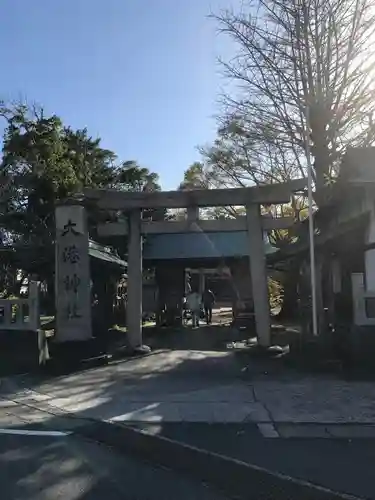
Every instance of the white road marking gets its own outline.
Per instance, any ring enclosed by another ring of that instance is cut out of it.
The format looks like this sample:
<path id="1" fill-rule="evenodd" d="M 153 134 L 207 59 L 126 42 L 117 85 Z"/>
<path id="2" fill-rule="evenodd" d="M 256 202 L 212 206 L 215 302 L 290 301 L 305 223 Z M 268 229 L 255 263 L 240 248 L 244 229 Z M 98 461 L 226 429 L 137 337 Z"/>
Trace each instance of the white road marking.
<path id="1" fill-rule="evenodd" d="M 18 429 L 20 430 L 14 429 L 0 429 L 0 434 L 16 435 L 33 436 L 56 437 L 64 437 L 69 435 L 73 433 L 70 432 L 54 431 L 46 431 L 30 430 Z"/>
<path id="2" fill-rule="evenodd" d="M 263 437 L 268 438 L 280 438 L 278 431 L 277 431 L 272 423 L 258 423 L 257 425 L 259 430 L 263 436 Z"/>

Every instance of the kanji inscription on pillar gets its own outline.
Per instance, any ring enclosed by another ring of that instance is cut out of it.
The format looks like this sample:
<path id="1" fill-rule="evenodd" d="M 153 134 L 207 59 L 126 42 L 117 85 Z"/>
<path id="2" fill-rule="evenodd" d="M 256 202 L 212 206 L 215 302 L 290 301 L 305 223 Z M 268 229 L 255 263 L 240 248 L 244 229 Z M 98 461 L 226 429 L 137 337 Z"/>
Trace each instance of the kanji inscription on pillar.
<path id="1" fill-rule="evenodd" d="M 91 338 L 91 303 L 90 280 L 89 245 L 85 211 L 84 207 L 77 205 L 64 205 L 56 208 L 56 289 L 57 342 L 65 341 L 84 340 Z"/>

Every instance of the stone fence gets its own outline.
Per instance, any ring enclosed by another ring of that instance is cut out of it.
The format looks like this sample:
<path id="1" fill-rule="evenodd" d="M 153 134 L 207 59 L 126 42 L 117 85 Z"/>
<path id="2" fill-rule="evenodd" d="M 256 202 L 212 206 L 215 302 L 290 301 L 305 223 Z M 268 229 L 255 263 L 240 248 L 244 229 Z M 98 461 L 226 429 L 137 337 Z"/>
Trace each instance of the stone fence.
<path id="1" fill-rule="evenodd" d="M 22 299 L 0 299 L 0 330 L 5 330 L 38 331 L 40 324 L 39 297 L 38 282 L 32 280 L 29 284 L 28 298 Z"/>
<path id="2" fill-rule="evenodd" d="M 38 283 L 30 280 L 28 298 L 22 299 L 0 299 L 0 376 L 5 376 L 17 373 L 22 373 L 27 372 L 45 364 L 49 358 L 48 347 L 44 331 L 40 329 L 39 292 Z"/>

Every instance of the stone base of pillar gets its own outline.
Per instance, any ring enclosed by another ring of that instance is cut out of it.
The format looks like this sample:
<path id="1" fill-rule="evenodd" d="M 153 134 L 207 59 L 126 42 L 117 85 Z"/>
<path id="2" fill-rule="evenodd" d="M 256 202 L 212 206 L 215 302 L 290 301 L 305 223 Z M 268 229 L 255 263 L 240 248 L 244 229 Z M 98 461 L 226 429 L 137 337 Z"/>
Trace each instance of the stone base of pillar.
<path id="1" fill-rule="evenodd" d="M 132 349 L 132 353 L 135 355 L 146 355 L 150 353 L 151 351 L 151 347 L 147 345 L 143 344 L 137 347 L 133 348 Z"/>

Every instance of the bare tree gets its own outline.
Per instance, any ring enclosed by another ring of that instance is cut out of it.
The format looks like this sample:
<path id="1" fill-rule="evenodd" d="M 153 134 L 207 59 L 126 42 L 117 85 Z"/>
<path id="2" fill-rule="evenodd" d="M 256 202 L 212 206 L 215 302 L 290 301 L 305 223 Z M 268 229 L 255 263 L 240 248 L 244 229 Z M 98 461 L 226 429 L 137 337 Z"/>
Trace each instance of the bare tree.
<path id="1" fill-rule="evenodd" d="M 317 195 L 337 174 L 339 160 L 348 146 L 367 146 L 374 143 L 375 127 L 373 120 L 375 109 L 374 64 L 375 1 L 370 0 L 255 0 L 243 6 L 241 12 L 225 11 L 212 17 L 218 22 L 221 33 L 228 35 L 235 43 L 235 57 L 229 61 L 222 61 L 225 75 L 232 81 L 230 94 L 223 97 L 224 112 L 217 142 L 213 147 L 204 150 L 211 172 L 235 185 L 278 181 L 297 176 L 306 175 L 306 144 L 308 136 L 313 160 L 314 179 Z M 310 121 L 307 127 L 307 112 Z"/>
<path id="2" fill-rule="evenodd" d="M 242 6 L 241 11 L 227 10 L 213 16 L 222 34 L 229 36 L 234 43 L 234 57 L 228 61 L 221 61 L 224 73 L 230 83 L 228 93 L 222 99 L 223 108 L 217 140 L 213 145 L 202 149 L 207 173 L 217 184 L 240 185 L 271 183 L 306 175 L 306 145 L 309 144 L 312 156 L 316 203 L 322 203 L 328 190 L 324 188 L 337 177 L 340 160 L 346 148 L 374 145 L 375 127 L 373 120 L 375 109 L 375 0 L 252 0 Z M 299 220 L 299 212 L 305 208 L 302 198 L 293 198 L 291 207 L 286 208 Z M 293 272 L 285 289 L 292 311 L 295 297 Z M 291 241 L 293 236 L 290 232 L 274 233 L 275 242 L 280 246 Z"/>

